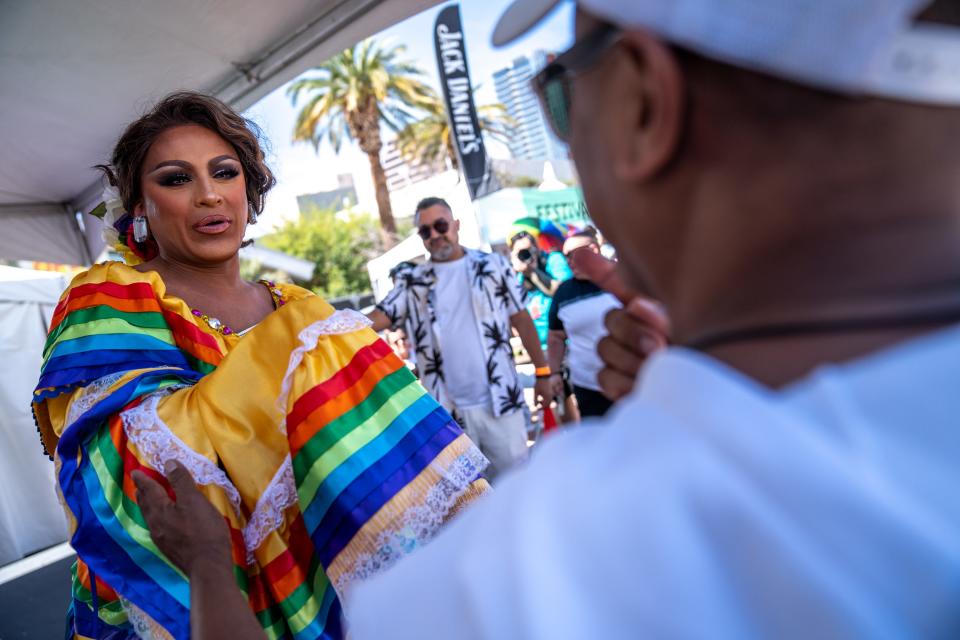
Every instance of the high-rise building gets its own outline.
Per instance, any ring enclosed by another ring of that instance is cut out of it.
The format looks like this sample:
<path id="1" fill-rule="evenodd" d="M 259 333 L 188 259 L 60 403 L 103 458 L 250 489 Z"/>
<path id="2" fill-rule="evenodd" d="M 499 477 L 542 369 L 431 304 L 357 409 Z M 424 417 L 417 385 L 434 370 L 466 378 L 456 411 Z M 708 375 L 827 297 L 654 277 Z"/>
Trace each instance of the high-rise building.
<path id="1" fill-rule="evenodd" d="M 499 70 L 493 74 L 494 84 L 498 100 L 504 104 L 509 114 L 516 122 L 515 134 L 507 145 L 515 158 L 540 160 L 544 159 L 567 158 L 568 154 L 566 146 L 553 135 L 546 122 L 530 83 L 534 75 L 547 64 L 547 53 L 538 50 L 532 57 L 522 56 L 515 59 L 511 66 Z"/>
<path id="2" fill-rule="evenodd" d="M 340 211 L 356 206 L 358 201 L 352 174 L 338 174 L 337 178 L 338 188 L 309 194 L 302 194 L 297 196 L 298 207 L 301 215 L 308 215 L 315 211 Z"/>
<path id="3" fill-rule="evenodd" d="M 394 191 L 426 179 L 439 172 L 443 171 L 444 167 L 432 165 L 428 163 L 418 162 L 409 162 L 404 159 L 396 145 L 396 139 L 391 139 L 384 142 L 380 154 L 380 160 L 386 176 L 388 190 Z"/>

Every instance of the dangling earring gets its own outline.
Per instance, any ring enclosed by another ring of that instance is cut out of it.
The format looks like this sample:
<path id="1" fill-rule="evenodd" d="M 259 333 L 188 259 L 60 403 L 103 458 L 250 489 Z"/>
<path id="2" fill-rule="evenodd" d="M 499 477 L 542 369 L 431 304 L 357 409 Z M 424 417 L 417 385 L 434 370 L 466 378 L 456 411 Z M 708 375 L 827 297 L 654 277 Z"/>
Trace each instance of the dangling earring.
<path id="1" fill-rule="evenodd" d="M 258 215 L 256 210 L 251 203 L 248 207 L 248 224 L 253 225 L 257 223 L 258 219 Z"/>
<path id="2" fill-rule="evenodd" d="M 134 240 L 138 243 L 144 243 L 148 238 L 148 226 L 146 216 L 133 217 L 133 234 Z"/>

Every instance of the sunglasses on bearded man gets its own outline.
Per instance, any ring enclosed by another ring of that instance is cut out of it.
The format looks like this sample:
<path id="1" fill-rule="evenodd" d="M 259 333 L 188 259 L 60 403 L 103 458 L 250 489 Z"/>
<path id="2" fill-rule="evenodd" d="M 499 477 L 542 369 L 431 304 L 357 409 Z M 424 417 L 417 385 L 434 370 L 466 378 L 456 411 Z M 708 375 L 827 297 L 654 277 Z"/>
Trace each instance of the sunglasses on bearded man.
<path id="1" fill-rule="evenodd" d="M 613 25 L 605 24 L 600 27 L 559 55 L 538 73 L 531 81 L 532 87 L 538 98 L 552 130 L 561 141 L 568 143 L 570 136 L 570 126 L 571 84 L 572 78 L 591 67 L 620 40 L 621 30 Z"/>
<path id="2" fill-rule="evenodd" d="M 450 223 L 447 219 L 440 218 L 431 225 L 423 224 L 418 227 L 418 235 L 424 240 L 428 240 L 431 236 L 431 229 L 435 231 L 441 236 L 447 233 L 450 228 Z"/>

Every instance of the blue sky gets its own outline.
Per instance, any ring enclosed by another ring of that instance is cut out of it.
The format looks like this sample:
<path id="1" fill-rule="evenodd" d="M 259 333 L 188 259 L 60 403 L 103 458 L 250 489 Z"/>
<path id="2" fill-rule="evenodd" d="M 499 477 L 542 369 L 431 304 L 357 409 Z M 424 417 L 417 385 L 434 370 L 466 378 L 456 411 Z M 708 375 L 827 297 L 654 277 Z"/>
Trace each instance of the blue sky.
<path id="1" fill-rule="evenodd" d="M 327 144 L 323 144 L 318 155 L 309 144 L 291 144 L 290 138 L 297 111 L 285 94 L 285 86 L 273 92 L 246 111 L 246 115 L 262 127 L 271 144 L 270 164 L 279 182 L 268 198 L 265 221 L 276 221 L 297 216 L 296 195 L 335 188 L 337 173 L 354 173 L 360 202 L 373 202 L 367 157 L 353 145 L 345 145 L 337 155 Z M 496 101 L 492 75 L 495 71 L 509 65 L 515 57 L 529 54 L 538 49 L 561 51 L 570 45 L 572 37 L 573 3 L 563 3 L 548 19 L 521 39 L 502 49 L 493 49 L 490 45 L 490 36 L 497 20 L 511 0 L 463 0 L 460 4 L 470 71 L 473 84 L 480 85 L 475 99 L 478 105 Z M 427 82 L 439 89 L 432 33 L 436 15 L 446 4 L 429 9 L 375 35 L 376 39 L 384 44 L 406 46 L 408 58 L 424 70 Z M 507 151 L 492 144 L 490 154 L 503 157 Z M 261 232 L 267 232 L 272 225 L 265 224 Z"/>

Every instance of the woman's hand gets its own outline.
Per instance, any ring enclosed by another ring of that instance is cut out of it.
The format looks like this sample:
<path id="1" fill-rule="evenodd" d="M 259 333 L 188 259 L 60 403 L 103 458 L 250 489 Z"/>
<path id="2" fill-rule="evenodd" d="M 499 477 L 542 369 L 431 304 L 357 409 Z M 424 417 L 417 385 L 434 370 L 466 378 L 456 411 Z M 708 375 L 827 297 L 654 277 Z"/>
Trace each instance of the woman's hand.
<path id="1" fill-rule="evenodd" d="M 158 483 L 139 470 L 132 473 L 132 478 L 137 488 L 136 498 L 153 540 L 157 547 L 181 570 L 190 577 L 202 563 L 213 563 L 219 570 L 232 571 L 231 543 L 227 526 L 223 517 L 199 491 L 188 471 L 177 462 L 169 461 L 163 471 L 175 494 L 175 501 L 170 499 L 165 489 Z"/>
<path id="2" fill-rule="evenodd" d="M 605 318 L 605 326 L 609 334 L 598 343 L 597 351 L 605 366 L 598 375 L 598 381 L 605 396 L 615 401 L 629 393 L 633 388 L 641 365 L 651 354 L 667 345 L 670 333 L 669 320 L 662 306 L 627 287 L 616 270 L 616 263 L 583 248 L 574 251 L 569 259 L 584 276 L 615 296 L 624 304 L 624 308 L 612 310 Z"/>

